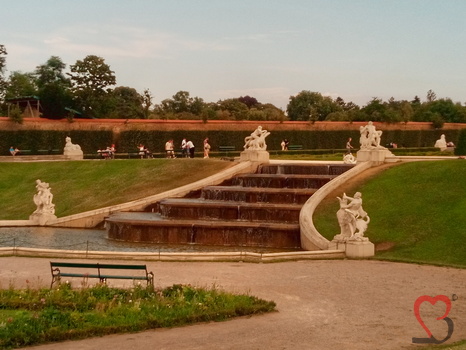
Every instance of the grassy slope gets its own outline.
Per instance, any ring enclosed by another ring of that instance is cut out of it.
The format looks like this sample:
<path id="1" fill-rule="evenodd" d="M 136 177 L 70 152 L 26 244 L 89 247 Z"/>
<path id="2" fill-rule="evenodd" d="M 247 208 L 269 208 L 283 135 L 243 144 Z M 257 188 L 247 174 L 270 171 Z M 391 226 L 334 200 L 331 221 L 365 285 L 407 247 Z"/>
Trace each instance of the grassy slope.
<path id="1" fill-rule="evenodd" d="M 49 183 L 54 197 L 53 202 L 56 206 L 56 215 L 60 217 L 106 206 L 122 203 L 155 194 L 199 180 L 216 173 L 232 165 L 234 163 L 213 159 L 155 159 L 149 160 L 78 161 L 62 162 L 0 163 L 0 220 L 6 220 L 27 219 L 36 208 L 32 200 L 35 193 L 35 180 L 39 179 Z"/>
<path id="2" fill-rule="evenodd" d="M 385 242 L 390 242 L 395 245 L 387 251 L 378 251 L 375 258 L 466 266 L 466 196 L 466 163 L 463 159 L 437 162 L 417 162 L 404 164 L 388 169 L 375 178 L 371 179 L 361 186 L 346 190 L 352 196 L 356 190 L 362 192 L 364 208 L 372 219 L 366 234 L 375 245 Z M 329 240 L 340 231 L 335 214 L 338 209 L 338 201 L 329 197 L 318 209 L 315 215 L 316 228 Z"/>

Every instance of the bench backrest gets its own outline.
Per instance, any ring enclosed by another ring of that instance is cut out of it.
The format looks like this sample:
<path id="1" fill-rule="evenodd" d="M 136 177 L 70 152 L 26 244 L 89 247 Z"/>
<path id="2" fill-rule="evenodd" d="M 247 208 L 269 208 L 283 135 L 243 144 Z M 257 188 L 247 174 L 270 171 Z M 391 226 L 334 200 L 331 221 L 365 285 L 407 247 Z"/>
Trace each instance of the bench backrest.
<path id="1" fill-rule="evenodd" d="M 85 268 L 108 269 L 116 269 L 139 270 L 146 270 L 146 265 L 133 265 L 115 264 L 111 264 L 89 263 L 79 263 L 57 262 L 50 262 L 52 268 L 56 267 L 79 268 Z"/>

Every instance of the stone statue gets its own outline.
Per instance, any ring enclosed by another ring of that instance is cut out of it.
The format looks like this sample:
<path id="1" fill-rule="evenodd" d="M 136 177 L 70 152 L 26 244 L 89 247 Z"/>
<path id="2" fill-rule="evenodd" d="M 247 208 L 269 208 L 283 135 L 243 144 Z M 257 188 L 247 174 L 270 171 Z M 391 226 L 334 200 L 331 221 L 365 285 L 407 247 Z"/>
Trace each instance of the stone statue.
<path id="1" fill-rule="evenodd" d="M 38 179 L 36 182 L 36 187 L 37 193 L 33 196 L 33 200 L 37 208 L 30 217 L 30 220 L 41 225 L 45 225 L 48 221 L 56 219 L 55 212 L 55 206 L 52 202 L 53 198 L 49 184 Z"/>
<path id="2" fill-rule="evenodd" d="M 340 234 L 336 235 L 333 240 L 336 241 L 368 241 L 368 237 L 364 237 L 364 233 L 367 229 L 370 219 L 366 212 L 362 209 L 362 196 L 360 192 L 356 192 L 354 197 L 349 197 L 344 193 L 342 197 L 337 197 L 340 204 L 340 208 L 337 212 L 337 217 L 340 228 Z"/>
<path id="3" fill-rule="evenodd" d="M 346 154 L 345 154 L 343 158 L 343 162 L 346 164 L 356 164 L 356 162 L 357 162 L 355 157 L 350 153 Z"/>
<path id="4" fill-rule="evenodd" d="M 360 141 L 361 149 L 380 148 L 383 146 L 380 146 L 382 131 L 376 129 L 372 122 L 370 120 L 366 126 L 361 126 L 360 129 Z"/>
<path id="5" fill-rule="evenodd" d="M 265 138 L 271 133 L 266 130 L 263 130 L 261 126 L 259 126 L 251 135 L 246 137 L 245 140 L 244 150 L 261 150 L 265 151 L 267 148 L 266 141 L 265 143 Z"/>
<path id="6" fill-rule="evenodd" d="M 71 159 L 83 159 L 83 151 L 82 151 L 80 146 L 71 142 L 71 139 L 68 135 L 65 140 L 66 143 L 64 149 L 64 155 L 70 158 Z"/>
<path id="7" fill-rule="evenodd" d="M 64 152 L 66 153 L 68 151 L 81 151 L 81 147 L 79 145 L 71 143 L 71 139 L 68 135 L 65 140 L 66 144 L 65 145 Z"/>
<path id="8" fill-rule="evenodd" d="M 53 194 L 51 193 L 51 189 L 49 186 L 49 184 L 38 179 L 36 182 L 36 187 L 37 193 L 34 195 L 33 200 L 37 207 L 36 211 L 34 211 L 34 214 L 40 214 L 44 213 L 49 214 L 55 214 L 55 206 L 52 202 L 53 198 Z"/>
<path id="9" fill-rule="evenodd" d="M 443 133 L 440 137 L 440 139 L 436 140 L 434 147 L 439 148 L 443 151 L 443 150 L 447 149 L 447 144 L 446 139 L 444 134 Z"/>

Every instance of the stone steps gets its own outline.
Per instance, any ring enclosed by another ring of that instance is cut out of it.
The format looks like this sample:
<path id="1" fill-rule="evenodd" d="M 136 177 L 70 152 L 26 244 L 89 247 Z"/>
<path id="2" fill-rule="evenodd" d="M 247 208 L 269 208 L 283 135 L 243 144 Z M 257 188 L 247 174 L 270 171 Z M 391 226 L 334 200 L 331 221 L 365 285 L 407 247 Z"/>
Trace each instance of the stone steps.
<path id="1" fill-rule="evenodd" d="M 138 213 L 138 220 L 134 220 L 131 212 L 114 214 L 106 220 L 110 239 L 138 242 L 146 242 L 170 244 L 193 244 L 206 245 L 262 247 L 296 249 L 300 248 L 299 224 L 293 224 L 258 222 L 215 220 L 175 219 L 163 218 L 160 214 L 152 213 Z"/>
<path id="2" fill-rule="evenodd" d="M 261 166 L 258 173 L 238 175 L 218 186 L 208 186 L 195 193 L 196 199 L 192 194 L 184 198 L 168 198 L 148 206 L 148 210 L 156 210 L 156 213 L 115 213 L 105 220 L 109 238 L 121 240 L 170 244 L 188 244 L 238 246 L 290 249 L 300 249 L 300 239 L 299 216 L 302 206 L 316 190 L 343 172 L 350 169 L 353 165 L 298 165 L 282 164 Z"/>
<path id="3" fill-rule="evenodd" d="M 248 202 L 283 203 L 304 204 L 307 200 L 317 189 L 306 189 L 284 188 L 263 188 L 253 187 L 231 186 L 208 186 L 202 189 L 201 198 L 208 200 L 226 200 Z"/>
<path id="4" fill-rule="evenodd" d="M 292 223 L 299 223 L 299 215 L 302 205 L 298 204 L 252 203 L 237 201 L 227 201 L 180 198 L 169 198 L 159 202 L 159 211 L 163 217 L 172 218 L 179 218 L 188 217 L 194 219 L 219 220 L 236 220 L 249 221 L 253 222 L 258 221 Z"/>

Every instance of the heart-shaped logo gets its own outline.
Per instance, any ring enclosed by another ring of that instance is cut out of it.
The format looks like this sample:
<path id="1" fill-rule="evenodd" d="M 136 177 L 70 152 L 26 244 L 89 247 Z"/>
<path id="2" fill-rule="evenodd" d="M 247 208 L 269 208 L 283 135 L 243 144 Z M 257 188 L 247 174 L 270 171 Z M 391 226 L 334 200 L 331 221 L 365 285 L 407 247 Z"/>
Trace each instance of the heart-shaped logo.
<path id="1" fill-rule="evenodd" d="M 427 333 L 428 338 L 412 338 L 412 343 L 434 343 L 439 344 L 444 342 L 450 338 L 453 332 L 453 321 L 447 317 L 451 309 L 451 301 L 448 296 L 442 295 L 438 295 L 433 297 L 426 295 L 424 295 L 418 298 L 417 298 L 414 304 L 414 312 L 415 316 L 419 323 Z M 438 320 L 443 320 L 447 323 L 448 327 L 448 332 L 447 337 L 441 340 L 437 340 L 432 334 L 432 333 L 426 325 L 422 318 L 420 314 L 420 308 L 422 303 L 427 302 L 431 304 L 431 305 L 435 305 L 439 301 L 445 303 L 446 307 L 445 312 L 443 315 L 436 318 Z"/>

